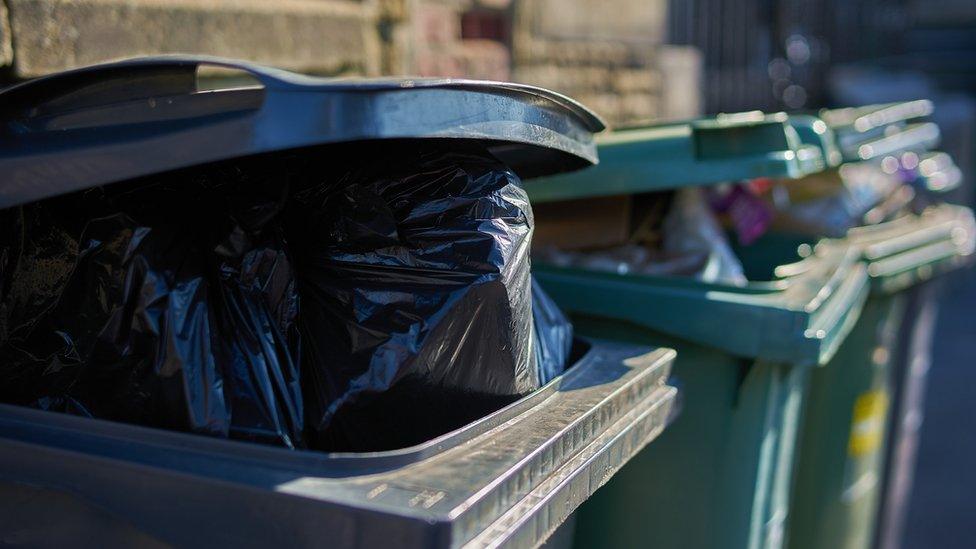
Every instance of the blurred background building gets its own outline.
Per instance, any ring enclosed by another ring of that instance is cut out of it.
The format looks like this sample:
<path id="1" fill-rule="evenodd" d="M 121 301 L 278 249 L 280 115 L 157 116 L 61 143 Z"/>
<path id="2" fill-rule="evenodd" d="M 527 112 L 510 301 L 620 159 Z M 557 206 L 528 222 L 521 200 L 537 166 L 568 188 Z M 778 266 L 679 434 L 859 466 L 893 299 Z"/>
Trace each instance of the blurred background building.
<path id="1" fill-rule="evenodd" d="M 852 75 L 837 68 L 868 64 L 875 70 L 902 74 L 896 88 L 918 93 L 933 85 L 947 91 L 973 91 L 976 86 L 976 3 L 965 0 L 284 0 L 0 0 L 0 66 L 7 81 L 125 56 L 172 52 L 192 52 L 243 58 L 305 72 L 326 75 L 426 75 L 518 80 L 547 86 L 578 96 L 612 120 L 622 122 L 706 112 L 811 108 L 875 90 L 850 90 Z"/>
<path id="2" fill-rule="evenodd" d="M 523 81 L 549 87 L 575 96 L 615 123 L 624 124 L 665 117 L 686 117 L 697 113 L 810 108 L 887 94 L 893 99 L 923 95 L 932 89 L 973 92 L 976 85 L 976 2 L 961 0 L 274 0 L 0 0 L 0 62 L 5 80 L 14 80 L 124 56 L 172 52 L 204 53 L 247 59 L 309 73 L 328 75 L 404 75 L 465 77 Z M 863 75 L 866 69 L 890 73 L 885 80 Z"/>
<path id="3" fill-rule="evenodd" d="M 658 119 L 688 118 L 699 114 L 751 110 L 793 110 L 930 97 L 937 102 L 936 118 L 951 152 L 968 175 L 974 172 L 976 108 L 970 98 L 976 87 L 976 2 L 969 0 L 431 0 L 249 0 L 0 0 L 0 84 L 120 57 L 173 52 L 203 53 L 251 60 L 307 73 L 342 76 L 414 75 L 513 80 L 543 86 L 571 95 L 601 114 L 611 125 L 631 125 Z"/>
<path id="4" fill-rule="evenodd" d="M 253 0 L 0 0 L 0 62 L 8 82 L 124 56 L 174 52 L 204 53 L 251 60 L 303 72 L 326 75 L 404 75 L 464 77 L 520 81 L 546 86 L 579 98 L 614 123 L 638 122 L 663 117 L 686 117 L 700 113 L 700 56 L 695 48 L 667 46 L 668 8 L 666 0 L 486 0 L 279 0 L 272 2 Z"/>

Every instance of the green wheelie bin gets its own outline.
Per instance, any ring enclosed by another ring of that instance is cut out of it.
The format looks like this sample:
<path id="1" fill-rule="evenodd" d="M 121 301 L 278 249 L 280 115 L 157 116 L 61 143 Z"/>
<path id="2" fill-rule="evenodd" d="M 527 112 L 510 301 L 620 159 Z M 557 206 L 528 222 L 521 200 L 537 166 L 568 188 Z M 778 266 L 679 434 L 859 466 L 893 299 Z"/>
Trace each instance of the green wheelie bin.
<path id="1" fill-rule="evenodd" d="M 831 361 L 857 320 L 867 295 L 867 271 L 855 249 L 836 244 L 755 272 L 760 273 L 748 282 L 702 281 L 693 277 L 603 270 L 535 261 L 533 267 L 540 283 L 571 317 L 577 330 L 589 336 L 669 346 L 679 350 L 673 373 L 683 393 L 682 414 L 658 440 L 653 452 L 642 452 L 578 510 L 576 540 L 578 547 L 716 547 L 753 548 L 782 546 L 789 509 L 795 444 L 809 372 Z M 581 203 L 591 218 L 605 197 L 629 196 L 636 202 L 651 192 L 763 177 L 795 177 L 824 168 L 824 158 L 817 147 L 803 145 L 784 115 L 736 116 L 615 132 L 598 141 L 601 164 L 581 172 L 527 181 L 526 190 L 536 206 L 537 235 L 546 233 L 548 207 L 570 211 Z"/>
<path id="2" fill-rule="evenodd" d="M 901 547 L 903 525 L 914 477 L 916 452 L 922 423 L 926 380 L 930 365 L 940 298 L 948 285 L 944 276 L 931 280 L 923 280 L 903 290 L 907 294 L 905 319 L 900 328 L 892 373 L 892 393 L 891 420 L 888 427 L 885 465 L 874 546 L 889 549 Z M 946 153 L 929 153 L 922 157 L 914 187 L 919 190 L 953 196 L 962 179 L 961 173 Z M 970 224 L 967 234 L 956 228 L 955 236 L 963 251 L 951 266 L 972 263 L 972 229 Z M 956 210 L 972 214 L 970 210 L 960 208 Z"/>
<path id="3" fill-rule="evenodd" d="M 945 153 L 924 152 L 938 142 L 938 128 L 927 122 L 909 122 L 932 111 L 927 100 L 905 103 L 827 112 L 823 119 L 806 116 L 790 117 L 803 141 L 822 147 L 825 157 L 837 159 L 836 150 L 850 163 L 819 176 L 841 182 L 846 177 L 863 177 L 865 173 L 894 179 L 889 195 L 863 213 L 851 227 L 803 227 L 803 223 L 791 223 L 792 230 L 775 230 L 755 244 L 753 254 L 773 248 L 804 247 L 809 250 L 838 245 L 858 248 L 871 280 L 871 293 L 858 322 L 829 367 L 813 371 L 801 431 L 789 534 L 790 548 L 867 548 L 875 541 L 884 502 L 883 494 L 891 489 L 886 479 L 905 476 L 888 473 L 892 466 L 891 449 L 898 447 L 900 427 L 905 422 L 906 356 L 912 354 L 910 342 L 931 337 L 909 337 L 917 330 L 918 308 L 931 300 L 929 279 L 964 263 L 973 250 L 973 215 L 969 209 L 939 203 L 929 195 L 951 189 L 959 174 Z M 900 178 L 914 182 L 913 186 L 902 184 Z M 783 184 L 802 187 L 804 181 Z M 816 243 L 821 236 L 837 237 Z M 740 257 L 751 251 L 739 249 Z M 833 128 L 823 122 L 833 120 Z"/>

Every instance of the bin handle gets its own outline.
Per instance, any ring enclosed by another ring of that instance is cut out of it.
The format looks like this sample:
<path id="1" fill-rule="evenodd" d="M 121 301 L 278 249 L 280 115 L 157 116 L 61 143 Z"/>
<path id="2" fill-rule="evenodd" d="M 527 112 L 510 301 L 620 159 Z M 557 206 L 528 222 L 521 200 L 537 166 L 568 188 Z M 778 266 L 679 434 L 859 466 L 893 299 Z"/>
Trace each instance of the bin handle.
<path id="1" fill-rule="evenodd" d="M 118 102 L 167 95 L 189 94 L 198 91 L 196 79 L 197 71 L 201 66 L 208 66 L 239 70 L 255 78 L 268 93 L 308 88 L 303 79 L 316 80 L 311 78 L 246 62 L 207 56 L 185 55 L 165 55 L 112 62 L 67 71 L 38 78 L 9 88 L 0 92 L 0 100 L 7 115 L 30 106 L 33 115 L 40 111 L 59 111 L 90 108 Z"/>

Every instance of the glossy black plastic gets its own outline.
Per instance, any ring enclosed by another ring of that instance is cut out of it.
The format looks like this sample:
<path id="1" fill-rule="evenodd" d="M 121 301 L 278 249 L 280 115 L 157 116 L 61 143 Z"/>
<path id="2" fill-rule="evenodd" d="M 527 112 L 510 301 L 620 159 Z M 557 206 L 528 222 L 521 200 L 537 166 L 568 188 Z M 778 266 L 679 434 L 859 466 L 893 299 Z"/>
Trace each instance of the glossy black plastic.
<path id="1" fill-rule="evenodd" d="M 78 414 L 239 439 L 332 450 L 379 450 L 412 445 L 463 425 L 514 401 L 562 372 L 573 335 L 564 315 L 530 282 L 528 250 L 534 221 L 518 177 L 476 142 L 379 143 L 239 160 L 86 191 L 0 212 L 6 225 L 0 274 L 0 400 Z"/>

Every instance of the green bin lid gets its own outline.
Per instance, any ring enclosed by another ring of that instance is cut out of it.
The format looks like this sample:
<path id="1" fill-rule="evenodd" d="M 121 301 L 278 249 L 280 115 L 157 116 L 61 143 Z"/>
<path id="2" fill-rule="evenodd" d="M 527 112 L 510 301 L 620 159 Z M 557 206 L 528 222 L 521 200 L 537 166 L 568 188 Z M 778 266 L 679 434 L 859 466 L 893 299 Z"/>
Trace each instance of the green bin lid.
<path id="1" fill-rule="evenodd" d="M 753 112 L 722 115 L 712 118 L 663 124 L 615 131 L 596 138 L 600 164 L 578 172 L 527 180 L 525 186 L 530 198 L 535 202 L 542 202 L 589 197 L 619 195 L 705 185 L 764 177 L 780 177 L 795 178 L 823 169 L 824 162 L 820 147 L 803 143 L 785 113 L 767 114 Z"/>
<path id="2" fill-rule="evenodd" d="M 902 102 L 870 105 L 837 109 L 824 109 L 819 112 L 819 116 L 834 132 L 845 161 L 870 160 L 902 150 L 921 150 L 930 148 L 938 142 L 938 128 L 933 124 L 911 123 L 928 116 L 933 112 L 933 103 L 927 99 Z M 898 135 L 905 132 L 909 135 Z"/>
<path id="3" fill-rule="evenodd" d="M 842 148 L 845 161 L 861 161 L 880 160 L 887 156 L 893 155 L 908 151 L 923 152 L 938 146 L 941 136 L 940 129 L 936 124 L 928 122 L 910 124 L 889 132 L 885 136 L 858 144 L 856 148 Z"/>
<path id="4" fill-rule="evenodd" d="M 833 109 L 822 109 L 819 113 L 819 117 L 832 128 L 839 133 L 865 133 L 891 125 L 929 116 L 933 111 L 933 103 L 928 100 L 922 99 L 918 100 Z"/>
<path id="5" fill-rule="evenodd" d="M 917 170 L 919 186 L 931 192 L 944 193 L 958 188 L 962 181 L 962 172 L 954 162 L 951 156 L 944 152 L 937 151 L 925 153 L 920 156 Z"/>
<path id="6" fill-rule="evenodd" d="M 918 214 L 912 213 L 883 223 L 858 227 L 850 230 L 846 238 L 841 241 L 823 240 L 814 247 L 819 253 L 832 246 L 854 246 L 859 247 L 871 281 L 872 290 L 883 294 L 896 292 L 940 274 L 971 263 L 976 244 L 976 223 L 972 210 L 966 207 L 945 204 L 928 207 Z"/>
<path id="7" fill-rule="evenodd" d="M 790 124 L 797 133 L 803 144 L 817 147 L 821 153 L 824 168 L 835 167 L 841 163 L 843 157 L 837 143 L 835 132 L 821 119 L 815 116 L 802 114 L 791 114 L 789 118 Z"/>

